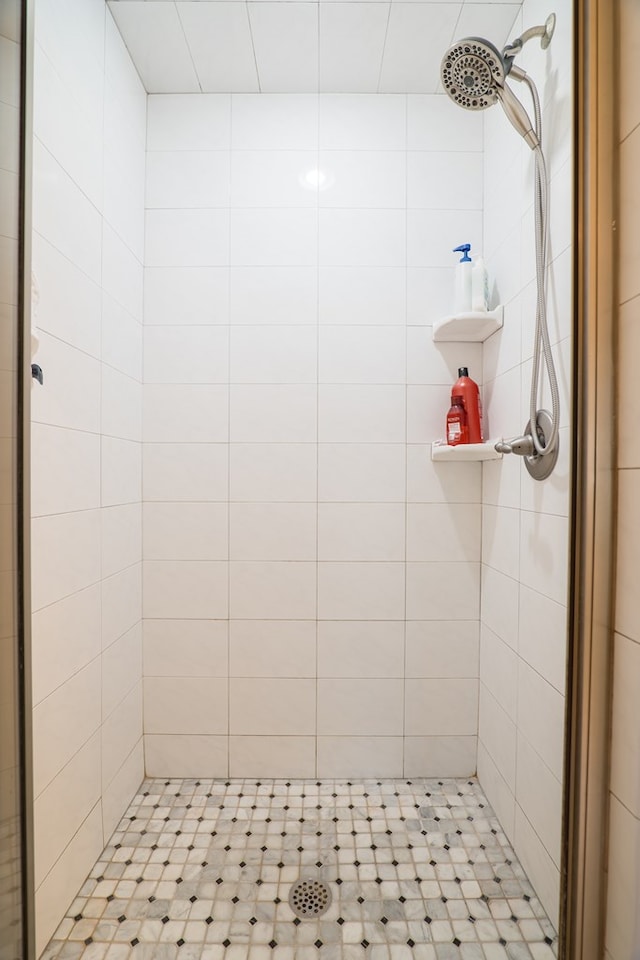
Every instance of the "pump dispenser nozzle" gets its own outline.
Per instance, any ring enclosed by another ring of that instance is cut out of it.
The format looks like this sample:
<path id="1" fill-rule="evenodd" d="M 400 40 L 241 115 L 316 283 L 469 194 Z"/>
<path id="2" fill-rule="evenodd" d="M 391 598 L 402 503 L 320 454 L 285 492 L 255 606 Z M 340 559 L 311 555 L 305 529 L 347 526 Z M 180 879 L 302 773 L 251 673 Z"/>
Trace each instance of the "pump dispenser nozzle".
<path id="1" fill-rule="evenodd" d="M 467 262 L 471 262 L 471 257 L 469 256 L 469 252 L 471 248 L 471 243 L 466 243 L 453 248 L 453 252 L 461 252 L 463 255 L 460 260 L 461 263 Z"/>

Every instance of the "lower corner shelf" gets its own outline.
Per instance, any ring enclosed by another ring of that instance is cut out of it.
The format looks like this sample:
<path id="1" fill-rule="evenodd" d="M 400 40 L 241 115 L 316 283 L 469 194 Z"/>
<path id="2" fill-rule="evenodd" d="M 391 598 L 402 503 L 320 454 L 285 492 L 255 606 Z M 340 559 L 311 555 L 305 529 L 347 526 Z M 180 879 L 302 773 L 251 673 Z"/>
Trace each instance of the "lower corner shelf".
<path id="1" fill-rule="evenodd" d="M 501 459 L 503 455 L 495 450 L 495 444 L 498 440 L 491 440 L 483 443 L 467 444 L 461 444 L 454 446 L 448 445 L 443 439 L 432 442 L 431 449 L 431 460 L 436 461 L 485 461 Z"/>

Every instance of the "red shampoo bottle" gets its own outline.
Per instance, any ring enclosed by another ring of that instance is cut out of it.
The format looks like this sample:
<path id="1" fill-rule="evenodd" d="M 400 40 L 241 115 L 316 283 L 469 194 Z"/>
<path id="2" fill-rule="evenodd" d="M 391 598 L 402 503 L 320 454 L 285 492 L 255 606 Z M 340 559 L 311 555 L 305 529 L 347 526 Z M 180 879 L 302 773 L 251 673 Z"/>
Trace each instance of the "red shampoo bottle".
<path id="1" fill-rule="evenodd" d="M 469 442 L 469 438 L 467 420 L 467 416 L 464 407 L 462 397 L 456 396 L 451 398 L 451 406 L 447 414 L 446 427 L 446 436 L 448 445 L 454 445 L 465 444 Z"/>
<path id="2" fill-rule="evenodd" d="M 467 418 L 468 432 L 468 443 L 480 443 L 484 441 L 482 425 L 482 409 L 478 385 L 468 376 L 468 368 L 462 366 L 458 371 L 458 379 L 452 389 L 452 403 L 455 397 L 461 397 Z"/>

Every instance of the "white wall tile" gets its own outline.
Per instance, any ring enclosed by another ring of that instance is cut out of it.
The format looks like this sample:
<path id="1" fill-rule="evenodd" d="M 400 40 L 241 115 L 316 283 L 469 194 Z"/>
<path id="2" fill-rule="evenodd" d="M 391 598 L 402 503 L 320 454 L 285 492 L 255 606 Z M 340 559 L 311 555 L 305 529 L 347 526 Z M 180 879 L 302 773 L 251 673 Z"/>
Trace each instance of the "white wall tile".
<path id="1" fill-rule="evenodd" d="M 229 741 L 229 776 L 234 777 L 249 777 L 253 778 L 288 777 L 313 778 L 316 773 L 316 738 L 311 736 L 293 736 L 230 736 Z"/>
<path id="2" fill-rule="evenodd" d="M 405 684 L 405 729 L 408 736 L 442 736 L 446 735 L 473 736 L 478 732 L 478 681 L 474 679 L 440 679 L 435 680 L 431 679 L 408 679 Z"/>
<path id="3" fill-rule="evenodd" d="M 523 866 L 528 875 L 536 879 L 536 892 L 552 924 L 557 930 L 559 918 L 560 890 L 560 882 L 559 871 L 527 818 L 519 806 L 515 808 L 515 840 Z"/>
<path id="4" fill-rule="evenodd" d="M 471 562 L 409 562 L 407 566 L 407 619 L 416 620 L 441 620 L 449 618 L 453 610 L 457 618 L 476 620 L 479 614 L 479 564 Z"/>
<path id="5" fill-rule="evenodd" d="M 78 512 L 53 515 L 35 519 L 32 524 L 32 607 L 34 611 L 64 598 L 100 580 L 100 513 L 96 509 Z M 61 543 L 65 544 L 64 554 L 58 549 Z"/>
<path id="6" fill-rule="evenodd" d="M 465 737 L 445 736 L 412 737 L 405 738 L 404 766 L 403 773 L 405 777 L 423 776 L 446 777 L 465 777 L 475 775 L 477 766 L 476 757 L 476 737 L 472 736 Z"/>
<path id="7" fill-rule="evenodd" d="M 316 619 L 316 564 L 312 562 L 258 562 L 232 561 L 229 566 L 230 588 L 230 617 L 241 619 Z"/>
<path id="8" fill-rule="evenodd" d="M 233 118 L 232 125 L 232 149 L 239 150 L 274 149 L 279 150 L 315 150 L 318 145 L 318 97 L 314 95 L 298 95 L 294 97 L 272 94 L 239 94 L 232 97 Z"/>
<path id="9" fill-rule="evenodd" d="M 142 730 L 142 682 L 138 681 L 132 690 L 102 725 L 101 729 L 102 741 L 102 781 L 104 786 L 110 783 L 116 775 L 140 738 Z"/>
<path id="10" fill-rule="evenodd" d="M 37 516 L 96 508 L 100 503 L 100 436 L 93 434 L 35 423 L 32 426 L 32 442 L 33 452 L 31 478 L 31 500 L 32 516 Z"/>
<path id="11" fill-rule="evenodd" d="M 226 677 L 228 670 L 228 629 L 226 621 L 198 620 L 163 620 L 145 619 L 143 629 L 144 676 L 149 677 Z"/>
<path id="12" fill-rule="evenodd" d="M 611 799 L 608 872 L 606 943 L 611 956 L 616 960 L 633 955 L 639 942 L 637 899 L 636 894 L 639 880 L 640 850 L 640 825 L 638 821 L 617 798 L 614 794 Z"/>
<path id="13" fill-rule="evenodd" d="M 317 152 L 287 150 L 233 151 L 231 165 L 231 206 L 252 208 L 273 207 L 309 207 L 314 209 L 317 205 L 318 157 Z"/>
<path id="14" fill-rule="evenodd" d="M 310 385 L 232 385 L 230 392 L 230 441 L 248 443 L 269 442 L 276 443 L 311 442 L 316 441 L 317 409 L 317 389 Z"/>
<path id="15" fill-rule="evenodd" d="M 409 150 L 432 151 L 483 151 L 483 116 L 481 112 L 466 111 L 461 114 L 459 107 L 446 96 L 430 94 L 410 94 L 407 98 L 407 141 Z M 483 162 L 479 156 L 478 163 Z"/>
<path id="16" fill-rule="evenodd" d="M 318 505 L 318 559 L 322 561 L 403 560 L 405 553 L 405 510 L 403 504 L 324 503 Z"/>
<path id="17" fill-rule="evenodd" d="M 318 566 L 318 615 L 321 619 L 340 620 L 360 620 L 369 618 L 376 620 L 398 620 L 404 618 L 405 598 L 405 572 L 403 563 L 365 562 L 353 562 L 345 563 L 323 562 Z"/>
<path id="18" fill-rule="evenodd" d="M 142 673 L 142 631 L 141 626 L 139 622 L 134 628 L 112 644 L 102 654 L 102 685 L 101 692 L 103 721 L 108 717 L 137 683 Z"/>
<path id="19" fill-rule="evenodd" d="M 100 431 L 100 365 L 97 361 L 62 341 L 42 332 L 38 352 L 38 361 L 47 373 L 47 391 L 34 391 L 32 395 L 32 421 L 95 433 Z"/>
<path id="20" fill-rule="evenodd" d="M 520 661 L 518 675 L 518 728 L 531 744 L 558 780 L 562 779 L 564 744 L 564 698 L 538 674 L 522 661 Z"/>
<path id="21" fill-rule="evenodd" d="M 228 773 L 228 737 L 212 735 L 185 735 L 145 735 L 144 740 L 146 774 L 153 777 L 225 777 Z"/>
<path id="22" fill-rule="evenodd" d="M 32 619 L 32 701 L 36 705 L 68 680 L 97 656 L 101 648 L 101 593 L 99 584 L 95 584 L 34 613 Z"/>
<path id="23" fill-rule="evenodd" d="M 315 733 L 315 681 L 308 679 L 232 679 L 229 684 L 229 714 L 230 734 L 235 735 L 305 736 Z"/>
<path id="24" fill-rule="evenodd" d="M 230 277 L 230 323 L 235 324 L 316 324 L 318 307 L 318 268 L 297 266 L 254 267 L 232 267 Z"/>
<path id="25" fill-rule="evenodd" d="M 320 147 L 324 150 L 404 150 L 406 141 L 406 100 L 405 96 L 378 95 L 374 97 L 350 94 L 328 94 L 320 97 Z"/>
<path id="26" fill-rule="evenodd" d="M 309 266 L 316 264 L 318 245 L 318 218 L 316 210 L 279 208 L 275 209 L 232 209 L 231 216 L 230 261 L 233 266 Z"/>
<path id="27" fill-rule="evenodd" d="M 182 734 L 219 735 L 227 732 L 227 683 L 225 679 L 203 678 L 147 677 L 144 681 L 144 729 L 146 734 Z"/>
<path id="28" fill-rule="evenodd" d="M 227 210 L 217 209 L 175 210 L 156 210 L 147 210 L 146 217 L 145 246 L 145 257 L 147 265 L 153 267 L 165 266 L 184 267 L 222 266 L 229 262 L 229 215 Z"/>
<path id="29" fill-rule="evenodd" d="M 479 505 L 471 504 L 449 504 L 445 511 L 440 504 L 410 504 L 407 509 L 407 559 L 413 561 L 479 561 L 481 535 L 480 522 L 481 518 Z"/>
<path id="30" fill-rule="evenodd" d="M 232 503 L 229 512 L 229 528 L 230 534 L 229 555 L 231 560 L 270 561 L 316 560 L 316 504 L 296 503 Z"/>
<path id="31" fill-rule="evenodd" d="M 231 96 L 224 94 L 199 94 L 198 96 L 178 95 L 148 95 L 147 138 L 147 150 L 152 151 L 205 151 L 222 150 L 230 148 L 231 124 Z"/>
<path id="32" fill-rule="evenodd" d="M 230 195 L 230 157 L 228 152 L 194 152 L 182 150 L 170 152 L 151 152 L 147 155 L 145 204 L 147 208 L 203 208 L 228 206 Z"/>
<path id="33" fill-rule="evenodd" d="M 311 621 L 279 621 L 233 620 L 230 624 L 229 649 L 230 653 L 229 676 L 234 677 L 314 678 L 316 674 L 316 625 Z"/>
<path id="34" fill-rule="evenodd" d="M 214 619 L 227 617 L 228 605 L 227 566 L 225 562 L 202 561 L 158 561 L 148 560 L 143 565 L 143 612 L 145 618 Z"/>
<path id="35" fill-rule="evenodd" d="M 206 443 L 225 442 L 228 438 L 228 388 L 221 386 L 199 385 L 145 385 L 143 401 L 143 428 L 145 442 Z M 199 416 L 192 416 L 196 410 Z"/>
<path id="36" fill-rule="evenodd" d="M 102 579 L 102 643 L 104 648 L 132 627 L 141 618 L 142 612 L 141 593 L 142 589 L 141 576 L 141 563 L 125 569 L 111 577 Z"/>
<path id="37" fill-rule="evenodd" d="M 143 492 L 145 501 L 222 501 L 227 499 L 228 489 L 228 447 L 222 443 L 180 443 L 162 442 L 158 443 L 145 443 L 143 447 Z"/>
<path id="38" fill-rule="evenodd" d="M 433 621 L 408 621 L 406 625 L 406 674 L 413 678 L 465 678 L 478 676 L 479 649 L 478 625 L 476 621 L 437 620 Z"/>
<path id="39" fill-rule="evenodd" d="M 389 501 L 401 503 L 405 495 L 405 448 L 403 444 L 385 444 L 321 443 L 318 448 L 318 500 L 323 501 L 351 501 L 360 503 Z"/>
<path id="40" fill-rule="evenodd" d="M 399 327 L 371 326 L 326 326 L 320 329 L 319 339 L 318 378 L 320 383 L 366 383 L 370 384 L 401 383 L 406 382 L 405 341 L 405 331 Z"/>
<path id="41" fill-rule="evenodd" d="M 229 336 L 227 326 L 164 326 L 145 326 L 144 335 L 144 383 L 226 383 L 229 378 Z"/>
<path id="42" fill-rule="evenodd" d="M 300 501 L 315 502 L 317 485 L 317 446 L 311 443 L 232 443 L 230 447 L 229 497 L 231 501 L 283 502 Z"/>
<path id="43" fill-rule="evenodd" d="M 567 632 L 567 610 L 565 606 L 557 603 L 521 584 L 519 596 L 519 617 L 518 650 L 520 656 L 535 670 L 557 689 L 559 693 L 564 694 L 566 682 Z"/>
<path id="44" fill-rule="evenodd" d="M 515 797 L 517 742 L 517 728 L 484 685 L 480 683 L 478 733 L 480 742 L 483 748 L 490 757 L 500 777 L 511 795 Z"/>
<path id="45" fill-rule="evenodd" d="M 401 736 L 403 732 L 403 681 L 396 679 L 320 679 L 317 684 L 318 696 L 318 736 Z"/>
<path id="46" fill-rule="evenodd" d="M 481 613 L 482 621 L 497 636 L 514 649 L 522 647 L 522 622 L 519 618 L 520 614 L 520 600 L 522 588 L 518 581 L 499 572 L 485 564 L 482 568 L 481 601 Z M 539 643 L 541 632 L 537 613 L 530 621 L 530 632 L 535 646 Z M 532 611 L 530 606 L 526 617 L 530 619 Z M 523 655 L 522 649 L 518 652 Z"/>
<path id="47" fill-rule="evenodd" d="M 322 678 L 400 678 L 404 676 L 404 626 L 402 622 L 368 620 L 364 621 L 321 621 L 318 625 L 318 676 Z"/>
<path id="48" fill-rule="evenodd" d="M 363 324 L 402 325 L 405 319 L 406 303 L 406 271 L 401 267 L 388 267 L 322 266 L 318 272 L 319 288 L 319 322 L 325 324 L 344 324 L 348 325 Z"/>
<path id="49" fill-rule="evenodd" d="M 142 380 L 142 327 L 139 321 L 133 317 L 119 304 L 109 296 L 103 294 L 102 303 L 102 347 L 101 356 L 103 361 L 121 372 L 138 381 Z"/>
<path id="50" fill-rule="evenodd" d="M 519 806 L 540 839 L 546 851 L 557 867 L 560 868 L 562 823 L 563 815 L 563 794 L 562 785 L 546 766 L 533 748 L 523 736 L 519 734 L 517 744 L 516 798 Z"/>
<path id="51" fill-rule="evenodd" d="M 226 560 L 228 555 L 228 506 L 224 503 L 185 502 L 146 502 L 143 507 L 143 522 L 144 526 L 143 555 L 146 560 Z"/>
<path id="52" fill-rule="evenodd" d="M 403 208 L 406 203 L 406 154 L 400 151 L 383 151 L 346 150 L 334 151 L 321 150 L 319 156 L 319 169 L 323 177 L 318 194 L 319 207 L 333 208 Z"/>
<path id="53" fill-rule="evenodd" d="M 38 798 L 44 789 L 100 726 L 100 669 L 99 660 L 95 659 L 36 706 L 33 713 L 34 775 L 34 797 Z"/>
<path id="54" fill-rule="evenodd" d="M 231 329 L 229 378 L 232 383 L 315 383 L 317 378 L 317 332 L 312 326 L 237 326 Z"/>
<path id="55" fill-rule="evenodd" d="M 144 315 L 145 323 L 154 325 L 203 324 L 227 323 L 229 307 L 229 279 L 228 268 L 222 267 L 149 267 L 144 270 Z"/>
<path id="56" fill-rule="evenodd" d="M 406 447 L 407 463 L 407 501 L 414 503 L 476 503 L 480 497 L 481 464 L 468 463 L 434 463 L 431 459 L 431 444 L 410 444 Z"/>
<path id="57" fill-rule="evenodd" d="M 103 577 L 108 577 L 140 561 L 142 546 L 142 522 L 141 507 L 139 503 L 102 508 L 101 513 L 101 568 Z"/>
<path id="58" fill-rule="evenodd" d="M 405 438 L 405 388 L 394 385 L 322 385 L 319 390 L 318 435 L 319 442 L 332 443 L 340 442 L 355 443 L 365 443 L 369 442 L 388 443 L 403 442 Z"/>
<path id="59" fill-rule="evenodd" d="M 407 204 L 410 208 L 478 210 L 482 209 L 483 165 L 481 154 L 461 152 L 416 152 L 412 151 L 407 154 Z"/>
<path id="60" fill-rule="evenodd" d="M 406 262 L 406 216 L 404 210 L 382 210 L 320 209 L 319 214 L 319 266 L 404 266 Z"/>
<path id="61" fill-rule="evenodd" d="M 518 659 L 514 650 L 493 633 L 483 621 L 481 626 L 480 649 L 480 680 L 512 721 L 516 721 L 518 682 Z"/>
<path id="62" fill-rule="evenodd" d="M 317 741 L 318 759 L 317 776 L 326 778 L 367 777 L 371 776 L 386 777 L 400 777 L 402 768 L 402 752 L 403 738 L 399 736 L 338 736 L 320 736 Z"/>
<path id="63" fill-rule="evenodd" d="M 103 364 L 101 383 L 101 431 L 103 435 L 137 441 L 141 441 L 142 421 L 142 392 L 141 383 Z"/>

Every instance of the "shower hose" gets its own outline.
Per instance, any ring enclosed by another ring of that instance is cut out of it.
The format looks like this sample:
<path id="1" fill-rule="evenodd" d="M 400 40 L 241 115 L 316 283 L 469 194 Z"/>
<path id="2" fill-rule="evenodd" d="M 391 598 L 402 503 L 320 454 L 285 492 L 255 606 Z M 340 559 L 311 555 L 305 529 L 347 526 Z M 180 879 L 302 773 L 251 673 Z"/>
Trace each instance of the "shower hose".
<path id="1" fill-rule="evenodd" d="M 536 86 L 529 76 L 524 75 L 524 81 L 529 88 L 533 101 L 535 120 L 535 130 L 539 143 L 534 149 L 535 163 L 534 204 L 536 261 L 536 321 L 530 396 L 530 418 L 532 438 L 536 454 L 542 456 L 553 450 L 557 442 L 559 425 L 560 405 L 558 383 L 549 336 L 547 317 L 547 270 L 549 203 L 549 188 L 547 171 L 542 145 L 542 121 L 540 103 Z M 545 366 L 551 394 L 551 417 L 552 425 L 550 435 L 541 439 L 536 428 L 538 409 L 538 395 Z"/>

